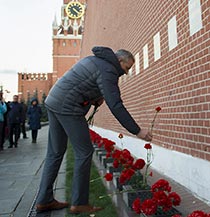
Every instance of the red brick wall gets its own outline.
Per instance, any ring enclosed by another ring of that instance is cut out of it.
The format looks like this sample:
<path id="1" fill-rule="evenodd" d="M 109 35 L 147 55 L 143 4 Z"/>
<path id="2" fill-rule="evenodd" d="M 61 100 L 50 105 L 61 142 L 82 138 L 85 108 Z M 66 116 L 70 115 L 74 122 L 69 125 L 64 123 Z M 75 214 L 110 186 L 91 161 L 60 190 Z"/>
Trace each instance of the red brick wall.
<path id="1" fill-rule="evenodd" d="M 34 95 L 37 90 L 38 98 L 39 102 L 42 103 L 42 100 L 43 94 L 48 95 L 48 93 L 50 89 L 52 86 L 52 73 L 18 73 L 18 89 L 20 101 L 22 99 L 24 99 L 26 103 L 27 102 L 29 94 L 31 99 Z"/>
<path id="2" fill-rule="evenodd" d="M 124 104 L 137 122 L 143 127 L 148 127 L 153 117 L 154 109 L 159 105 L 162 109 L 155 124 L 153 143 L 166 148 L 175 150 L 205 159 L 210 161 L 210 57 L 209 53 L 210 49 L 210 19 L 209 15 L 210 7 L 210 1 L 206 0 L 201 0 L 202 20 L 203 28 L 190 37 L 190 31 L 188 9 L 188 1 L 166 0 L 156 1 L 138 0 L 88 0 L 87 5 L 85 21 L 84 37 L 82 43 L 82 57 L 91 54 L 91 48 L 96 45 L 109 46 L 115 50 L 123 48 L 131 51 L 134 55 L 139 52 L 140 60 L 140 73 L 135 75 L 135 65 L 132 71 L 132 75 L 122 79 L 120 83 L 120 87 Z M 114 118 L 109 111 L 105 104 L 96 115 L 95 125 L 101 127 L 119 132 L 127 133 Z M 168 21 L 176 15 L 177 26 L 178 44 L 173 50 L 169 51 L 168 44 Z M 155 62 L 154 59 L 153 36 L 160 31 L 161 58 Z M 149 63 L 149 67 L 143 70 L 143 46 L 148 43 Z"/>
<path id="3" fill-rule="evenodd" d="M 59 78 L 73 65 L 79 60 L 79 58 L 80 52 L 79 54 L 81 41 L 80 39 L 66 39 L 62 38 L 64 39 L 53 39 L 53 71 L 56 75 L 55 79 L 53 83 Z"/>

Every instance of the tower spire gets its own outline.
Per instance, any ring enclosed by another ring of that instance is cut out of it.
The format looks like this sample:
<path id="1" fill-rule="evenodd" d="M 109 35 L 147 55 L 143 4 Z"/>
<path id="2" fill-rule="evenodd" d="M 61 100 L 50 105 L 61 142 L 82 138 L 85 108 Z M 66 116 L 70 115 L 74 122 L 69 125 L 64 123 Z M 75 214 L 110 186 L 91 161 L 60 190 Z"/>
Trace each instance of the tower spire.
<path id="1" fill-rule="evenodd" d="M 52 22 L 53 35 L 57 35 L 58 29 L 58 27 L 56 15 L 55 13 L 53 24 Z"/>

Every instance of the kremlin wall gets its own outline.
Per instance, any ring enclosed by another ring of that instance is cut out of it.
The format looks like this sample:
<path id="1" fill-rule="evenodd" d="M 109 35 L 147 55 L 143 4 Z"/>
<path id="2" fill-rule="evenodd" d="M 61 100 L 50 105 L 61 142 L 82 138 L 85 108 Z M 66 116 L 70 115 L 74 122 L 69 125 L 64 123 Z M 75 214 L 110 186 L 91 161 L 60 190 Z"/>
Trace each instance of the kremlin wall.
<path id="1" fill-rule="evenodd" d="M 210 60 L 210 0 L 193 0 L 185 1 L 170 0 L 153 1 L 143 0 L 139 1 L 135 0 L 88 0 L 87 6 L 81 52 L 81 58 L 91 54 L 91 47 L 101 45 L 110 47 L 114 50 L 123 48 L 129 50 L 134 54 L 136 61 L 129 74 L 121 77 L 119 81 L 122 99 L 127 109 L 142 128 L 149 128 L 157 106 L 161 106 L 162 110 L 157 117 L 153 132 L 154 156 L 153 167 L 187 187 L 201 197 L 210 200 L 210 185 L 206 186 L 210 177 Z M 142 148 L 145 142 L 141 142 L 122 128 L 118 122 L 113 116 L 106 105 L 103 105 L 96 114 L 94 124 L 97 131 L 102 135 L 110 138 L 120 144 L 118 134 L 122 133 L 126 135 L 123 142 L 125 147 L 129 148 L 134 155 L 145 157 L 145 152 Z"/>

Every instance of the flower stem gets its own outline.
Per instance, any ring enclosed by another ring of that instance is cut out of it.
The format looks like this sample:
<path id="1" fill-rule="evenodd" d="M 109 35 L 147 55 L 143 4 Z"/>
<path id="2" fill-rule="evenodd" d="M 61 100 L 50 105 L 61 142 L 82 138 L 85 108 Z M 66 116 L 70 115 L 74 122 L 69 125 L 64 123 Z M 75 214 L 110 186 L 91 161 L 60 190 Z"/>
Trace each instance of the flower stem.
<path id="1" fill-rule="evenodd" d="M 156 112 L 153 119 L 151 123 L 151 128 L 150 129 L 151 133 L 152 133 L 155 121 L 155 120 L 157 116 L 158 111 L 156 111 Z"/>
<path id="2" fill-rule="evenodd" d="M 100 177 L 90 180 L 90 183 L 92 183 L 98 180 L 101 180 L 102 178 L 103 177 Z"/>

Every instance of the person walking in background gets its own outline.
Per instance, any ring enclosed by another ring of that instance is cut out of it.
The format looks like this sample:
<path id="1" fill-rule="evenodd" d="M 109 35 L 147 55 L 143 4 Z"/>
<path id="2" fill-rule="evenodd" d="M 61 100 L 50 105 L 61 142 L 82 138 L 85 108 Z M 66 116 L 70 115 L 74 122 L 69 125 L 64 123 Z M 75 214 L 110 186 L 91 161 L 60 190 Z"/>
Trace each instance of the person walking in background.
<path id="1" fill-rule="evenodd" d="M 4 92 L 0 91 L 0 151 L 1 151 L 5 148 L 3 147 L 4 141 L 4 128 L 5 130 L 4 125 L 5 122 L 4 117 L 5 112 L 6 114 L 7 108 L 6 103 L 4 101 L 3 97 L 3 93 Z"/>
<path id="2" fill-rule="evenodd" d="M 15 148 L 17 148 L 18 144 L 19 134 L 20 136 L 20 125 L 22 121 L 22 107 L 20 103 L 18 101 L 18 95 L 14 95 L 13 98 L 13 103 L 12 101 L 9 105 L 8 119 L 9 131 L 9 140 L 10 146 L 9 144 L 8 148 L 12 148 L 14 144 Z M 15 137 L 14 141 L 13 139 L 13 134 Z"/>
<path id="3" fill-rule="evenodd" d="M 10 107 L 9 104 L 10 106 L 10 101 L 6 102 L 5 103 L 7 107 L 7 110 L 4 114 L 4 118 L 3 133 L 3 144 L 8 138 L 9 140 L 9 128 L 8 124 L 9 126 L 8 121 L 8 112 L 10 111 Z"/>
<path id="4" fill-rule="evenodd" d="M 21 131 L 21 132 L 23 135 L 23 139 L 24 139 L 28 138 L 26 132 L 25 124 L 26 120 L 27 112 L 28 109 L 26 103 L 25 105 L 24 100 L 21 100 L 21 104 L 23 109 L 22 116 Z"/>
<path id="5" fill-rule="evenodd" d="M 36 208 L 38 212 L 68 207 L 68 202 L 60 202 L 55 199 L 53 193 L 53 185 L 58 173 L 64 155 L 67 147 L 68 137 L 74 150 L 75 160 L 72 191 L 71 197 L 72 201 L 70 209 L 70 213 L 74 214 L 85 213 L 90 213 L 98 211 L 103 207 L 95 207 L 89 204 L 89 187 L 90 171 L 92 159 L 92 155 L 94 150 L 90 137 L 88 124 L 85 117 L 92 105 L 99 106 L 105 101 L 114 116 L 121 124 L 125 128 L 131 133 L 135 135 L 139 138 L 148 141 L 152 141 L 152 136 L 151 132 L 145 129 L 141 129 L 124 106 L 120 95 L 120 91 L 118 85 L 118 78 L 124 74 L 128 74 L 129 69 L 131 68 L 135 60 L 132 54 L 128 51 L 122 49 L 114 53 L 111 48 L 101 47 L 94 47 L 92 50 L 94 55 L 86 57 L 78 62 L 57 81 L 50 91 L 45 101 L 45 104 L 48 110 L 49 125 L 48 146 L 47 153 L 38 195 L 37 200 Z"/>
<path id="6" fill-rule="evenodd" d="M 34 98 L 34 99 L 31 100 L 31 106 L 29 107 L 27 112 L 28 118 L 29 129 L 31 130 L 32 134 L 31 133 L 32 137 L 32 143 L 36 143 L 37 139 L 38 131 L 41 127 L 40 121 L 42 113 L 41 107 L 38 104 L 38 100 Z"/>

